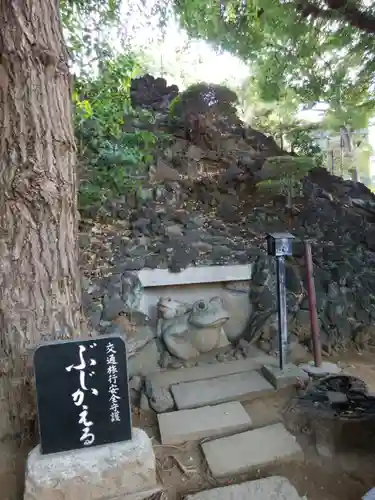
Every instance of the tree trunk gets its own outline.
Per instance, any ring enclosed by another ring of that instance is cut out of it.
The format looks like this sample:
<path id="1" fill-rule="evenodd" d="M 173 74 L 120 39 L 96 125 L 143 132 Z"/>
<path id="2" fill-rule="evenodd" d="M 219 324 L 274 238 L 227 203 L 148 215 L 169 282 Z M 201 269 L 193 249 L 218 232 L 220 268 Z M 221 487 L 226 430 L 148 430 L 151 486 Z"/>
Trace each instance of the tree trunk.
<path id="1" fill-rule="evenodd" d="M 10 432 L 24 433 L 26 421 L 33 419 L 24 408 L 29 391 L 23 355 L 42 340 L 73 338 L 80 328 L 80 284 L 77 254 L 77 217 L 74 137 L 71 118 L 70 81 L 67 52 L 63 40 L 59 15 L 58 0 L 1 0 L 0 5 L 0 269 L 0 343 L 2 362 L 1 367 L 0 392 L 5 392 L 6 401 L 0 401 L 2 407 L 5 402 L 10 418 L 10 428 L 0 428 L 1 436 Z"/>
<path id="2" fill-rule="evenodd" d="M 59 14 L 58 0 L 1 0 L 0 7 L 0 348 L 7 359 L 15 360 L 42 340 L 72 338 L 80 328 L 80 284 L 77 254 L 77 227 L 78 217 L 76 197 L 75 154 L 74 136 L 72 127 L 68 57 L 63 38 Z"/>

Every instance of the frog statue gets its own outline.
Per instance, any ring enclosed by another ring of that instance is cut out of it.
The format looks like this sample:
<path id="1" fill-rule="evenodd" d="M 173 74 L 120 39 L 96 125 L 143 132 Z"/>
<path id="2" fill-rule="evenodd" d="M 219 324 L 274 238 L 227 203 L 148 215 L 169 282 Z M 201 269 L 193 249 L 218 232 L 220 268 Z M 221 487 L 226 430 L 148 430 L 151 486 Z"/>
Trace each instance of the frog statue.
<path id="1" fill-rule="evenodd" d="M 198 300 L 191 305 L 167 297 L 163 297 L 159 299 L 157 306 L 158 316 L 158 334 L 162 339 L 169 352 L 173 355 L 182 360 L 186 360 L 220 347 L 224 347 L 230 344 L 223 329 L 223 325 L 231 318 L 224 306 L 222 299 L 218 296 L 207 300 L 203 299 Z"/>

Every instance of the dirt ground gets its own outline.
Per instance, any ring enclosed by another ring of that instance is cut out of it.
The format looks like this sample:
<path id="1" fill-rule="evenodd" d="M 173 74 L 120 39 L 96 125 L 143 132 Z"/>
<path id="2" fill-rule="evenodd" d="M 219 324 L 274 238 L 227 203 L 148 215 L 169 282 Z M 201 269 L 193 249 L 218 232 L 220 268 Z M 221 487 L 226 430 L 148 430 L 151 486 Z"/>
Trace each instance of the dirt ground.
<path id="1" fill-rule="evenodd" d="M 188 493 L 219 486 L 272 475 L 281 475 L 286 477 L 294 484 L 301 496 L 305 496 L 309 500 L 360 500 L 364 494 L 375 485 L 375 454 L 372 450 L 352 450 L 338 451 L 326 458 L 321 458 L 317 453 L 308 432 L 294 430 L 305 454 L 304 461 L 275 464 L 270 467 L 261 469 L 240 477 L 230 478 L 223 482 L 219 482 L 213 479 L 206 464 L 198 443 L 186 443 L 180 446 L 164 446 L 160 444 L 156 419 L 153 414 L 133 412 L 133 425 L 142 427 L 153 440 L 157 463 L 157 470 L 160 482 L 164 485 L 166 500 L 180 500 Z M 31 446 L 26 444 L 20 449 L 13 443 L 0 443 L 0 499 L 5 500 L 21 500 L 23 492 L 25 458 Z M 252 418 L 254 426 L 266 425 L 283 420 L 291 431 L 285 410 L 290 394 L 254 401 L 245 405 Z M 370 390 L 375 392 L 375 369 L 374 354 L 346 353 L 334 361 L 340 361 L 345 371 L 361 378 L 369 385 Z M 353 442 L 357 442 L 354 435 Z"/>

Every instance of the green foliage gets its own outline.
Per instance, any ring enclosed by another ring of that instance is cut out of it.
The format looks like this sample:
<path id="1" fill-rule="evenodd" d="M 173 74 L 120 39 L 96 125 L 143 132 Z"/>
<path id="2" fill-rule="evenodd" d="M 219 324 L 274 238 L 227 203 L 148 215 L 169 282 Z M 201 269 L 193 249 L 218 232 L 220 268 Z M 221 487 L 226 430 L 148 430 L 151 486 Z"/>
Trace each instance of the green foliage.
<path id="1" fill-rule="evenodd" d="M 282 156 L 280 157 L 271 157 L 267 159 L 263 166 L 262 171 L 267 178 L 257 184 L 257 188 L 263 191 L 282 194 L 287 197 L 287 207 L 291 209 L 294 197 L 299 194 L 301 187 L 301 180 L 307 175 L 309 171 L 316 167 L 316 163 L 314 159 L 309 157 L 300 157 Z"/>
<path id="2" fill-rule="evenodd" d="M 313 158 L 315 166 L 321 166 L 323 161 L 323 152 L 317 141 L 316 141 L 311 133 L 317 129 L 317 125 L 311 125 L 296 123 L 287 130 L 285 134 L 285 138 L 290 147 L 291 152 L 307 157 Z"/>
<path id="3" fill-rule="evenodd" d="M 98 71 L 100 64 L 110 59 L 115 52 L 114 47 L 114 42 L 120 35 L 121 31 L 120 14 L 121 0 L 60 0 L 60 13 L 62 22 L 63 30 L 71 61 L 71 68 L 73 73 L 82 76 L 91 76 Z"/>
<path id="4" fill-rule="evenodd" d="M 345 0 L 340 0 L 332 7 L 333 2 L 320 3 L 313 0 L 305 3 L 298 0 L 288 0 L 281 2 L 277 0 L 252 0 L 245 2 L 241 0 L 228 0 L 221 2 L 214 0 L 174 0 L 173 5 L 182 26 L 187 29 L 191 36 L 205 39 L 222 49 L 227 50 L 251 63 L 252 74 L 258 82 L 262 101 L 278 101 L 287 89 L 291 89 L 299 95 L 304 103 L 313 104 L 318 101 L 329 102 L 334 113 L 346 116 L 346 124 L 359 104 L 357 114 L 361 117 L 374 111 L 374 103 L 371 97 L 371 87 L 375 70 L 375 38 L 362 22 L 365 17 L 373 20 L 374 1 L 361 6 L 359 12 L 357 2 L 352 2 L 349 10 L 341 7 L 346 5 Z"/>
<path id="5" fill-rule="evenodd" d="M 279 141 L 283 149 L 289 148 L 292 153 L 305 156 L 313 157 L 318 164 L 322 162 L 322 153 L 321 149 L 316 141 L 313 137 L 312 132 L 317 129 L 317 125 L 306 123 L 302 121 L 298 118 L 298 112 L 302 106 L 301 100 L 293 90 L 288 89 L 284 92 L 279 101 L 267 102 L 262 100 L 258 82 L 254 81 L 254 77 L 249 77 L 238 90 L 239 99 L 245 121 L 252 127 L 272 136 Z"/>
<path id="6" fill-rule="evenodd" d="M 209 84 L 202 82 L 190 86 L 173 100 L 170 107 L 170 114 L 172 118 L 185 118 L 187 114 L 194 113 L 208 114 L 222 116 L 229 118 L 236 116 L 237 94 L 225 86 L 213 84 Z"/>
<path id="7" fill-rule="evenodd" d="M 123 55 L 106 63 L 101 69 L 101 73 L 95 78 L 77 80 L 74 94 L 75 112 L 75 127 L 82 169 L 79 202 L 81 208 L 124 196 L 140 187 L 148 166 L 152 163 L 159 139 L 153 132 L 137 127 L 145 122 L 149 124 L 152 120 L 150 113 L 136 112 L 131 108 L 129 92 L 131 80 L 137 72 L 136 60 L 130 55 Z"/>

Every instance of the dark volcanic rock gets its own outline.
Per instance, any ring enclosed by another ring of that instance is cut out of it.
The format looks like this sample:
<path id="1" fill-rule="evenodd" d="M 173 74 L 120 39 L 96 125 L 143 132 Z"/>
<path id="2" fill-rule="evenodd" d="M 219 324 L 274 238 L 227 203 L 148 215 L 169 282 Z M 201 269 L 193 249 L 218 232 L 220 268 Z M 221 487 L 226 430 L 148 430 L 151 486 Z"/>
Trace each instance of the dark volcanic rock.
<path id="1" fill-rule="evenodd" d="M 291 337 L 309 347 L 311 339 L 305 276 L 303 240 L 308 237 L 312 241 L 317 305 L 323 345 L 326 350 L 337 349 L 353 342 L 362 348 L 375 341 L 375 195 L 361 183 L 354 183 L 332 175 L 325 169 L 314 169 L 302 182 L 302 194 L 290 219 L 285 216 L 285 198 L 275 196 L 264 199 L 256 190 L 255 178 L 268 157 L 285 155 L 272 138 L 245 126 L 240 120 L 226 120 L 218 113 L 197 113 L 193 118 L 187 109 L 184 120 L 169 120 L 168 105 L 179 92 L 176 86 L 168 87 L 165 80 L 147 75 L 132 82 L 131 95 L 133 105 L 155 110 L 155 126 L 173 136 L 171 144 L 158 150 L 153 182 L 145 182 L 137 195 L 125 196 L 102 207 L 88 209 L 84 215 L 104 220 L 115 219 L 116 229 L 103 226 L 102 232 L 83 230 L 80 238 L 82 267 L 85 274 L 83 304 L 92 327 L 103 333 L 115 318 L 135 308 L 140 292 L 135 275 L 141 268 L 167 268 L 176 273 L 189 266 L 255 263 L 249 299 L 253 305 L 253 312 L 244 334 L 246 340 L 277 348 L 275 263 L 265 255 L 265 236 L 268 231 L 290 230 L 298 238 L 294 245 L 294 258 L 287 262 L 287 302 Z"/>
<path id="2" fill-rule="evenodd" d="M 178 87 L 175 85 L 167 86 L 166 80 L 162 78 L 154 78 L 151 74 L 147 74 L 139 78 L 132 80 L 130 92 L 132 105 L 134 107 L 141 107 L 156 110 L 167 109 L 171 101 L 178 95 L 179 91 Z"/>

